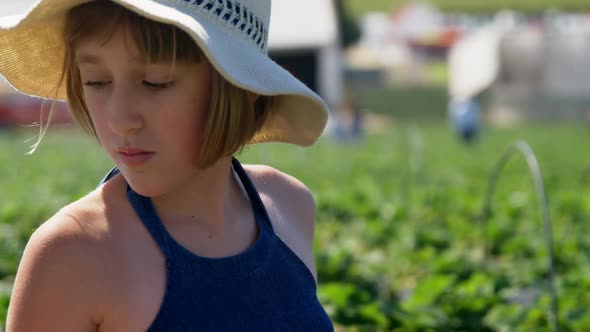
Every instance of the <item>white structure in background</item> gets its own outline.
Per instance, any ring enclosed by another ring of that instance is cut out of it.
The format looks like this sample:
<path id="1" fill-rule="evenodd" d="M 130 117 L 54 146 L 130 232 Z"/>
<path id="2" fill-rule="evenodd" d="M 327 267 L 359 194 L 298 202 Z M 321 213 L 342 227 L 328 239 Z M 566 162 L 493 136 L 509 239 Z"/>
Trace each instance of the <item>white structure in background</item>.
<path id="1" fill-rule="evenodd" d="M 443 13 L 434 6 L 425 1 L 414 1 L 393 9 L 389 12 L 372 12 L 363 16 L 360 23 L 361 37 L 358 44 L 354 47 L 347 50 L 346 61 L 349 69 L 375 73 L 380 70 L 383 75 L 372 75 L 378 80 L 380 79 L 385 82 L 373 82 L 377 84 L 382 83 L 388 84 L 394 81 L 419 82 L 423 80 L 422 67 L 424 60 L 414 51 L 412 46 L 413 42 L 428 40 L 437 35 L 445 28 Z"/>
<path id="2" fill-rule="evenodd" d="M 387 43 L 391 42 L 392 38 L 391 37 L 392 32 L 391 25 L 391 19 L 389 14 L 380 12 L 369 12 L 363 16 L 360 22 L 360 26 L 361 34 L 359 43 L 368 47 L 377 48 Z"/>
<path id="3" fill-rule="evenodd" d="M 309 82 L 305 78 L 299 77 L 301 79 L 325 99 L 330 107 L 339 107 L 342 101 L 342 65 L 336 8 L 333 0 L 274 0 L 272 8 L 269 41 L 269 54 L 281 64 L 281 57 L 285 56 L 294 57 L 298 55 L 305 55 L 312 57 L 314 75 L 313 82 Z"/>
<path id="4" fill-rule="evenodd" d="M 555 12 L 550 12 L 541 18 L 534 20 L 508 12 L 500 12 L 494 22 L 472 33 L 456 44 L 449 56 L 450 73 L 449 82 L 449 93 L 451 97 L 466 99 L 479 94 L 484 91 L 489 91 L 489 119 L 496 124 L 509 124 L 522 119 L 560 119 L 583 120 L 590 112 L 590 16 L 582 14 L 562 14 Z"/>
<path id="5" fill-rule="evenodd" d="M 474 97 L 490 87 L 496 80 L 498 76 L 500 64 L 499 54 L 498 50 L 501 37 L 501 32 L 494 26 L 489 25 L 467 36 L 455 44 L 451 49 L 448 56 L 449 68 L 449 95 L 451 99 L 466 99 Z"/>
<path id="6" fill-rule="evenodd" d="M 384 68 L 401 67 L 411 60 L 411 53 L 408 46 L 403 42 L 395 38 L 395 28 L 392 21 L 391 15 L 384 13 L 376 12 L 372 12 L 365 15 L 360 22 L 361 34 L 359 42 L 357 46 L 349 50 L 348 57 L 348 62 L 352 65 L 358 68 Z"/>
<path id="7" fill-rule="evenodd" d="M 428 2 L 423 1 L 421 2 L 412 2 L 404 6 L 393 18 L 395 25 L 395 27 L 393 31 L 398 38 L 404 40 L 418 40 L 427 37 L 433 36 L 440 31 L 443 26 L 443 17 L 440 10 Z"/>

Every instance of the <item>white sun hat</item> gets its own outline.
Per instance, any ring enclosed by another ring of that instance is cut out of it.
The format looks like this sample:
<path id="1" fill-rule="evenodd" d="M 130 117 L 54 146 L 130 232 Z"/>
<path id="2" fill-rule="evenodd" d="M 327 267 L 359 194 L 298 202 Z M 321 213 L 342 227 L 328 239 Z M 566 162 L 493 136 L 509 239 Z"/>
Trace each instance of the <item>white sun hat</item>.
<path id="1" fill-rule="evenodd" d="M 115 3 L 152 20 L 176 26 L 185 31 L 192 37 L 215 68 L 226 80 L 239 87 L 261 95 L 276 96 L 270 107 L 270 114 L 266 122 L 250 143 L 265 142 L 283 142 L 306 146 L 313 144 L 321 134 L 327 122 L 328 112 L 325 102 L 305 85 L 267 56 L 268 28 L 270 24 L 271 0 L 111 0 Z M 87 0 L 37 0 L 25 14 L 0 18 L 0 72 L 17 90 L 29 95 L 60 100 L 67 100 L 65 83 L 58 87 L 65 50 L 62 32 L 67 12 L 74 7 L 91 1 Z"/>

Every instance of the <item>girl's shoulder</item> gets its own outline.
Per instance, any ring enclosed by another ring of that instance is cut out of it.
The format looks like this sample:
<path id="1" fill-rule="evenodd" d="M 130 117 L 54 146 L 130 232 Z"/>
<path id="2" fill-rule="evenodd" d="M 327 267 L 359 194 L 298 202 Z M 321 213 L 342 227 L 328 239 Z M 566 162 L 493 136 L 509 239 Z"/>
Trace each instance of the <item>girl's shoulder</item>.
<path id="1" fill-rule="evenodd" d="M 317 274 L 314 260 L 313 247 L 316 218 L 316 205 L 312 194 L 304 183 L 292 176 L 271 167 L 262 165 L 242 165 L 255 186 L 268 213 L 274 230 L 281 238 L 299 257 L 303 261 L 317 281 Z"/>
<path id="2" fill-rule="evenodd" d="M 263 201 L 267 201 L 272 202 L 273 206 L 279 207 L 281 212 L 307 219 L 315 219 L 315 201 L 311 192 L 303 182 L 293 176 L 266 165 L 242 165 L 252 181 Z"/>
<path id="3" fill-rule="evenodd" d="M 106 293 L 100 286 L 105 273 L 105 262 L 104 248 L 108 238 L 109 229 L 106 221 L 103 202 L 99 190 L 93 192 L 61 209 L 37 228 L 29 239 L 23 253 L 15 280 L 7 324 L 16 324 L 15 330 L 72 330 L 87 331 L 94 330 L 101 320 Z"/>
<path id="4" fill-rule="evenodd" d="M 70 246 L 80 246 L 89 255 L 93 254 L 90 250 L 94 244 L 100 247 L 100 242 L 109 236 L 109 232 L 112 231 L 108 216 L 109 210 L 117 210 L 116 206 L 108 206 L 113 204 L 108 201 L 116 202 L 116 190 L 112 188 L 107 189 L 107 184 L 89 193 L 77 200 L 65 206 L 38 227 L 30 238 L 27 246 L 34 246 L 40 243 Z M 108 187 L 114 187 L 116 180 Z"/>
<path id="5" fill-rule="evenodd" d="M 280 194 L 281 193 L 293 195 L 304 200 L 307 199 L 313 199 L 310 191 L 304 183 L 295 177 L 266 165 L 262 165 L 244 164 L 243 166 L 249 176 L 252 180 L 259 191 L 266 191 L 270 193 Z"/>
<path id="6" fill-rule="evenodd" d="M 109 214 L 118 214 L 125 210 L 116 204 L 122 205 L 116 195 L 120 195 L 115 188 L 118 182 L 114 179 L 108 184 L 96 189 L 79 199 L 65 206 L 38 227 L 33 233 L 27 244 L 27 249 L 31 250 L 36 247 L 45 252 L 55 248 L 56 260 L 65 261 L 76 258 L 78 254 L 82 256 L 81 261 L 88 262 L 100 255 L 107 241 L 114 236 L 113 219 Z M 62 247 L 63 251 L 57 250 Z"/>
<path id="7" fill-rule="evenodd" d="M 115 175 L 112 179 L 83 197 L 62 208 L 49 222 L 66 223 L 68 219 L 70 223 L 75 223 L 82 237 L 90 240 L 99 241 L 112 237 L 115 230 L 114 224 L 123 218 L 126 210 L 129 214 L 131 211 L 126 203 L 125 184 L 123 177 L 119 175 Z"/>

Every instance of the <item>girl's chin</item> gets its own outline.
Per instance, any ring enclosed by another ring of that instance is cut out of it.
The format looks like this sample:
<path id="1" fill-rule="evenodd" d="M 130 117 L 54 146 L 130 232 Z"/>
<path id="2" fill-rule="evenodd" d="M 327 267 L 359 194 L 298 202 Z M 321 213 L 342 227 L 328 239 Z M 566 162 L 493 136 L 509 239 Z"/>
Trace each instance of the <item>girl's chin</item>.
<path id="1" fill-rule="evenodd" d="M 154 179 L 149 179 L 144 176 L 136 174 L 130 174 L 122 170 L 122 174 L 126 181 L 128 185 L 133 191 L 142 196 L 149 197 L 156 197 L 162 195 L 165 190 L 154 181 Z"/>

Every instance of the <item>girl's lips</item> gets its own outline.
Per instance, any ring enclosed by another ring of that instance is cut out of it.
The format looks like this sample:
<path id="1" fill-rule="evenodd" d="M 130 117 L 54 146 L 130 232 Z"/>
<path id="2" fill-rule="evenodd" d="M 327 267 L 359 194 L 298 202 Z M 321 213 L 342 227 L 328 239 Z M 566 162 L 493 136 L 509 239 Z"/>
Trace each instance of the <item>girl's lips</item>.
<path id="1" fill-rule="evenodd" d="M 148 160 L 152 158 L 155 153 L 143 150 L 135 149 L 119 149 L 118 152 L 119 159 L 128 167 L 137 167 L 141 166 L 147 162 Z"/>

